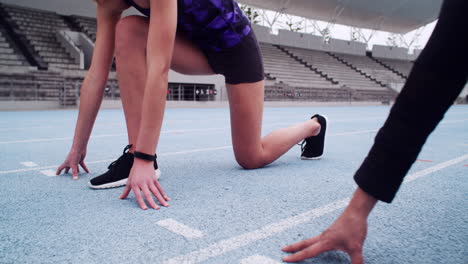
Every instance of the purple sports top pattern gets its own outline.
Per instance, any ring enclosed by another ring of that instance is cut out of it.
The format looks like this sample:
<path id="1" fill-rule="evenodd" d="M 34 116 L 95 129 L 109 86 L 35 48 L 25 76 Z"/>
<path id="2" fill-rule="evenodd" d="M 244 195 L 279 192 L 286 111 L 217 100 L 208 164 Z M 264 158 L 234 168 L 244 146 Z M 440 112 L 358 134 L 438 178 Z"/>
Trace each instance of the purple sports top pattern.
<path id="1" fill-rule="evenodd" d="M 251 30 L 250 22 L 234 0 L 178 0 L 178 12 L 177 31 L 182 33 L 202 49 L 214 51 L 221 51 L 239 44 L 245 36 L 249 34 Z M 134 7 L 143 14 L 149 17 L 150 13 L 149 9 L 142 8 L 136 4 L 133 0 L 123 0 L 128 4 Z"/>

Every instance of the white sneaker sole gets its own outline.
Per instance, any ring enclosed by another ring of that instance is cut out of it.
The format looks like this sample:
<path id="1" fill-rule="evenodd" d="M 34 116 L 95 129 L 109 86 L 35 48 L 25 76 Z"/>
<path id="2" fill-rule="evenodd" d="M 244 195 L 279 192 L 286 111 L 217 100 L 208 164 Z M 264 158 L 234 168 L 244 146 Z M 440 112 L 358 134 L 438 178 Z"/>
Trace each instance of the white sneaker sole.
<path id="1" fill-rule="evenodd" d="M 317 160 L 321 159 L 323 155 L 322 156 L 314 157 L 307 157 L 301 156 L 301 159 L 304 160 Z"/>
<path id="2" fill-rule="evenodd" d="M 128 178 L 126 178 L 115 182 L 107 183 L 109 184 L 104 184 L 96 186 L 91 184 L 91 182 L 88 182 L 88 187 L 92 189 L 107 189 L 120 187 L 126 185 Z M 161 173 L 160 169 L 158 168 L 155 172 L 156 179 L 159 180 Z"/>

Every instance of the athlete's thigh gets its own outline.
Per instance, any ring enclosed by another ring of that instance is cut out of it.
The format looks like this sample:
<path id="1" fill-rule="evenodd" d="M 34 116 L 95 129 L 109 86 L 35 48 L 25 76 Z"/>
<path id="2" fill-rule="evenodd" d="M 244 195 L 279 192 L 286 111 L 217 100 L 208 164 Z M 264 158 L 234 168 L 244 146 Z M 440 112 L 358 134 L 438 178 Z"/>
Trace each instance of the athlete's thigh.
<path id="1" fill-rule="evenodd" d="M 172 59 L 171 69 L 182 74 L 191 75 L 213 75 L 215 74 L 213 70 L 209 64 L 207 59 L 203 52 L 183 35 L 179 33 L 177 33 L 174 45 L 174 49 Z"/>
<path id="2" fill-rule="evenodd" d="M 181 34 L 177 32 L 174 47 L 171 65 L 171 69 L 182 74 L 193 75 L 210 75 L 215 74 L 208 62 L 206 57 L 203 52 L 185 37 Z M 134 34 L 138 33 L 139 39 L 143 39 L 144 46 L 146 47 L 149 29 L 149 18 L 141 17 L 133 17 L 125 22 L 129 24 L 126 30 Z"/>

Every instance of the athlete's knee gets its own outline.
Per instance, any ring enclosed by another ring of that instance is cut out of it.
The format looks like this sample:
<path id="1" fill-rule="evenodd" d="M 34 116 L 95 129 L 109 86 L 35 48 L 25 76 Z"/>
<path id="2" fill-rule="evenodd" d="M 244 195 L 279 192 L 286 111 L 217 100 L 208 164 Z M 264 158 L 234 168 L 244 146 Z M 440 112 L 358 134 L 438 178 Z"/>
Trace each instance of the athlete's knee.
<path id="1" fill-rule="evenodd" d="M 262 168 L 265 164 L 265 163 L 260 154 L 252 153 L 242 153 L 238 151 L 235 151 L 235 157 L 238 164 L 243 168 L 248 170 Z"/>
<path id="2" fill-rule="evenodd" d="M 147 38 L 147 30 L 148 24 L 146 20 L 140 16 L 130 16 L 120 19 L 116 26 L 115 47 L 116 56 L 120 56 L 134 50 L 136 48 L 142 48 L 137 45 L 141 44 L 145 45 L 146 43 L 145 39 Z"/>

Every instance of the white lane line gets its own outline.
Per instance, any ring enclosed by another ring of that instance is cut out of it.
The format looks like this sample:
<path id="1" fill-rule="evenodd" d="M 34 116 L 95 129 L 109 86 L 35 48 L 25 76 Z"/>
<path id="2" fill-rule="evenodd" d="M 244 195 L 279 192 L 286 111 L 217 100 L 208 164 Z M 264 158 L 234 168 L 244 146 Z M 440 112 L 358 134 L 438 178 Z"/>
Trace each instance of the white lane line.
<path id="1" fill-rule="evenodd" d="M 169 152 L 158 154 L 158 156 L 167 156 L 178 155 L 194 153 L 203 152 L 215 151 L 220 150 L 230 149 L 233 147 L 231 146 L 222 146 L 220 147 L 206 148 L 194 149 L 186 151 L 173 152 Z M 0 171 L 0 175 L 2 174 L 6 174 L 22 172 L 35 171 L 48 169 L 53 168 L 57 168 L 61 165 L 51 165 L 47 166 L 31 168 L 18 169 L 14 170 Z M 86 162 L 87 165 L 91 164 L 106 163 L 114 161 L 116 159 L 104 159 L 106 160 L 101 160 Z"/>
<path id="2" fill-rule="evenodd" d="M 378 130 L 376 129 L 371 129 L 373 130 L 368 130 L 354 131 L 338 133 L 331 134 L 328 136 L 337 136 L 354 135 L 360 134 L 373 133 L 378 132 Z"/>
<path id="3" fill-rule="evenodd" d="M 43 170 L 41 171 L 40 172 L 40 173 L 46 176 L 51 177 L 57 176 L 56 173 L 56 171 L 52 170 Z"/>
<path id="4" fill-rule="evenodd" d="M 170 120 L 170 117 L 164 121 L 163 126 L 169 124 L 173 124 L 189 122 L 205 122 L 209 123 L 217 121 L 229 121 L 229 117 L 223 118 L 206 119 L 200 120 L 196 119 L 178 120 Z M 19 130 L 29 130 L 47 128 L 63 128 L 63 125 L 48 125 L 46 126 L 42 125 L 33 126 L 15 127 L 0 128 L 0 132 L 6 131 Z M 359 121 L 374 120 L 380 118 L 384 118 L 387 116 L 377 116 L 373 117 L 360 118 L 348 119 L 338 119 L 332 121 L 335 122 L 350 122 Z M 96 128 L 98 127 L 121 126 L 125 129 L 125 121 L 123 120 L 120 122 L 109 122 L 97 123 L 93 126 Z M 292 125 L 290 122 L 286 123 L 276 123 L 273 125 Z M 298 122 L 302 122 L 299 119 Z M 74 125 L 73 123 L 68 125 Z"/>
<path id="5" fill-rule="evenodd" d="M 440 124 L 446 124 L 455 123 L 459 123 L 463 122 L 468 121 L 468 119 L 460 119 L 456 120 L 453 120 L 441 121 Z"/>
<path id="6" fill-rule="evenodd" d="M 201 152 L 204 152 L 220 150 L 228 149 L 232 149 L 232 147 L 230 144 L 229 146 L 225 146 L 209 148 L 205 148 L 197 149 L 186 151 L 173 152 L 167 153 L 163 153 L 157 156 L 168 156 L 186 154 Z"/>
<path id="7" fill-rule="evenodd" d="M 35 167 L 39 166 L 39 165 L 33 162 L 29 161 L 24 161 L 26 162 L 21 162 L 22 165 L 26 167 Z"/>
<path id="8" fill-rule="evenodd" d="M 201 152 L 213 151 L 218 150 L 229 149 L 233 147 L 231 146 L 220 146 L 222 147 L 205 148 L 197 149 L 186 151 L 173 152 L 165 153 L 158 154 L 158 156 L 166 156 L 186 154 Z M 21 169 L 5 171 L 0 171 L 0 174 L 4 174 L 22 172 L 37 170 L 42 169 L 55 168 L 53 167 L 58 168 L 59 165 L 50 165 L 52 166 L 47 166 L 38 168 L 30 169 Z M 331 134 L 328 136 L 340 136 L 351 135 L 362 134 L 376 132 L 379 130 L 363 130 L 361 131 L 354 131 L 339 133 Z M 89 164 L 93 164 L 107 162 L 111 162 L 114 160 L 108 159 L 104 160 L 103 160 L 88 162 L 85 163 Z M 173 132 L 175 131 L 170 131 Z"/>
<path id="9" fill-rule="evenodd" d="M 259 240 L 267 238 L 297 226 L 304 223 L 309 222 L 319 217 L 343 208 L 347 206 L 351 198 L 350 197 L 330 203 L 326 205 L 306 212 L 299 215 L 287 218 L 278 222 L 267 225 L 260 229 L 242 234 L 228 239 L 222 240 L 202 249 L 164 261 L 163 264 L 172 264 L 185 263 L 183 264 L 199 263 L 211 258 L 223 255 L 229 252 L 255 242 Z M 456 158 L 442 163 L 441 163 L 424 170 L 408 175 L 407 178 L 411 179 L 404 182 L 409 182 L 432 173 L 456 164 L 468 159 L 468 154 Z"/>
<path id="10" fill-rule="evenodd" d="M 25 143 L 41 142 L 54 141 L 66 140 L 70 140 L 73 138 L 71 137 L 63 137 L 61 138 L 51 138 L 33 139 L 22 140 L 8 141 L 0 141 L 0 144 L 8 144 Z"/>
<path id="11" fill-rule="evenodd" d="M 240 264 L 281 264 L 281 262 L 279 262 L 267 257 L 258 255 L 253 255 L 255 256 L 251 256 L 240 261 Z"/>
<path id="12" fill-rule="evenodd" d="M 468 159 L 468 153 L 464 155 L 459 157 L 436 165 L 420 171 L 414 173 L 407 176 L 404 181 L 406 183 L 413 181 L 419 178 L 435 172 L 454 165 L 463 162 L 463 161 Z"/>
<path id="13" fill-rule="evenodd" d="M 25 140 L 7 141 L 0 141 L 0 144 L 7 144 L 26 143 L 45 142 L 54 141 L 71 140 L 74 138 L 70 137 L 62 137 L 58 138 L 49 138 L 29 139 Z M 120 134 L 108 134 L 91 136 L 90 138 L 102 138 L 109 137 L 124 136 L 128 135 L 126 133 L 122 133 Z"/>
<path id="14" fill-rule="evenodd" d="M 62 141 L 67 140 L 72 140 L 74 137 L 60 137 L 58 138 L 47 138 L 31 139 L 8 141 L 0 141 L 0 145 L 3 144 L 34 143 L 39 142 Z M 192 132 L 198 132 L 219 131 L 228 129 L 231 127 L 219 127 L 217 128 L 191 129 L 170 130 L 162 131 L 161 134 L 176 134 Z M 122 133 L 118 134 L 108 134 L 92 136 L 89 138 L 102 138 L 109 137 L 126 136 L 126 133 Z M 442 121 L 440 124 L 458 123 L 468 121 L 468 119 L 460 119 L 458 120 L 452 120 Z M 343 122 L 364 120 L 368 120 L 371 118 L 365 118 L 361 119 L 340 119 L 332 122 Z M 263 126 L 271 126 L 286 125 L 290 126 L 295 124 L 287 123 L 272 123 L 268 124 L 264 124 Z M 355 132 L 346 132 L 347 134 L 342 135 L 349 135 L 365 133 L 357 131 Z M 379 130 L 368 130 L 368 132 L 375 132 Z"/>
<path id="15" fill-rule="evenodd" d="M 12 144 L 27 143 L 47 142 L 54 141 L 61 141 L 72 140 L 74 137 L 60 137 L 56 138 L 48 138 L 28 139 L 22 140 L 4 141 L 0 141 L 0 145 Z M 170 130 L 162 131 L 161 134 L 176 134 L 194 132 L 199 132 L 220 131 L 229 129 L 229 127 L 219 127 L 217 128 L 191 129 Z M 106 134 L 90 136 L 91 139 L 100 138 L 112 137 L 125 136 L 128 134 L 124 133 L 120 133 L 118 134 Z M 333 134 L 330 136 L 342 135 L 363 134 L 361 133 L 374 132 L 378 130 L 365 130 L 363 131 L 355 131 Z M 275 126 L 276 124 L 263 125 L 266 126 Z"/>
<path id="16" fill-rule="evenodd" d="M 200 238 L 204 236 L 203 232 L 199 230 L 192 228 L 177 221 L 173 219 L 167 219 L 159 221 L 156 224 L 172 232 L 190 239 L 195 238 Z"/>
<path id="17" fill-rule="evenodd" d="M 182 263 L 186 264 L 193 263 L 198 263 L 213 257 L 219 256 L 259 240 L 267 238 L 296 226 L 310 221 L 314 219 L 327 214 L 343 208 L 348 204 L 350 199 L 346 198 L 306 212 L 298 215 L 287 218 L 279 222 L 267 225 L 260 229 L 237 236 L 220 241 L 200 250 L 164 261 L 163 264 L 177 264 Z"/>
<path id="18" fill-rule="evenodd" d="M 0 141 L 0 144 L 8 144 L 29 143 L 43 142 L 58 141 L 71 140 L 74 138 L 72 137 L 60 137 L 56 138 L 48 138 L 28 139 L 24 140 L 4 141 Z M 221 127 L 219 128 L 212 128 L 194 129 L 190 129 L 170 130 L 162 131 L 161 134 L 176 134 L 192 132 L 204 132 L 222 130 L 228 129 L 230 127 Z M 96 135 L 89 137 L 92 138 L 103 138 L 110 137 L 127 136 L 127 134 L 125 133 L 121 133 L 117 134 L 108 134 Z"/>

